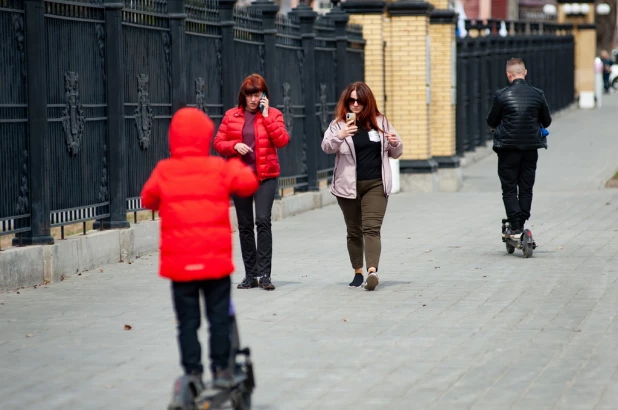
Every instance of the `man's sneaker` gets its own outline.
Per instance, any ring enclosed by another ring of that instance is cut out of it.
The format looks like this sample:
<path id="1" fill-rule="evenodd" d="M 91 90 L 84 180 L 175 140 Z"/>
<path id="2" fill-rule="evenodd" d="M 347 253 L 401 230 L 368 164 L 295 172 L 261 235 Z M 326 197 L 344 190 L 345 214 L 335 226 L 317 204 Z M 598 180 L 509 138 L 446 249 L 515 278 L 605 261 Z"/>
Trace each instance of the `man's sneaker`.
<path id="1" fill-rule="evenodd" d="M 373 291 L 378 285 L 379 281 L 377 273 L 372 272 L 370 273 L 369 273 L 365 287 L 365 289 L 369 291 Z"/>
<path id="2" fill-rule="evenodd" d="M 275 286 L 272 284 L 271 279 L 270 277 L 266 276 L 262 276 L 259 281 L 259 285 L 262 289 L 267 290 L 275 290 Z"/>
<path id="3" fill-rule="evenodd" d="M 253 277 L 247 276 L 246 276 L 240 284 L 238 284 L 237 289 L 248 289 L 258 287 L 258 279 Z"/>
<path id="4" fill-rule="evenodd" d="M 364 282 L 364 278 L 363 274 L 359 273 L 355 273 L 354 279 L 352 281 L 349 285 L 350 288 L 357 288 L 362 286 Z"/>
<path id="5" fill-rule="evenodd" d="M 226 369 L 220 369 L 215 371 L 213 377 L 213 387 L 216 389 L 230 389 L 234 387 L 235 381 L 233 377 L 230 372 Z"/>
<path id="6" fill-rule="evenodd" d="M 523 232 L 521 229 L 513 229 L 509 227 L 510 228 L 507 228 L 504 234 L 504 237 L 508 237 L 508 238 L 516 240 L 520 240 Z"/>

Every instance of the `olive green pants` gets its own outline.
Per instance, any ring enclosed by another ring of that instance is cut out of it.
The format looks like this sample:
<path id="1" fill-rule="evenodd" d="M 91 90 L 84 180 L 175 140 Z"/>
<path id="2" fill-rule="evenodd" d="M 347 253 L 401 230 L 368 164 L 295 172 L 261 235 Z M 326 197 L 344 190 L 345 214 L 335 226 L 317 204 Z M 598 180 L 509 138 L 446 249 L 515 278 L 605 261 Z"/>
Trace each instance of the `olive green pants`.
<path id="1" fill-rule="evenodd" d="M 382 180 L 368 180 L 364 181 L 357 181 L 357 199 L 351 199 L 336 197 L 343 214 L 347 229 L 347 246 L 350 259 L 353 269 L 363 269 L 363 255 L 365 255 L 367 268 L 374 267 L 377 272 L 381 251 L 381 228 L 387 205 L 387 198 L 384 193 Z"/>

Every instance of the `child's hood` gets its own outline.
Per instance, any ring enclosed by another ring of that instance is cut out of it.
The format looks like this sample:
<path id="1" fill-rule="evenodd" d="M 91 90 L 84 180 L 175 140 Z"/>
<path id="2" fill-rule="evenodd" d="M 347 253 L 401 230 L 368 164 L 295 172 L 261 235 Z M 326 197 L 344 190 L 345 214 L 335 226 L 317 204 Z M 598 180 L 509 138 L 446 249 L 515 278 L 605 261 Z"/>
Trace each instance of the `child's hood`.
<path id="1" fill-rule="evenodd" d="M 189 156 L 208 156 L 210 153 L 210 145 L 214 130 L 214 123 L 207 115 L 198 109 L 186 107 L 177 111 L 172 118 L 169 130 L 169 141 L 170 151 L 173 158 L 177 158 Z"/>

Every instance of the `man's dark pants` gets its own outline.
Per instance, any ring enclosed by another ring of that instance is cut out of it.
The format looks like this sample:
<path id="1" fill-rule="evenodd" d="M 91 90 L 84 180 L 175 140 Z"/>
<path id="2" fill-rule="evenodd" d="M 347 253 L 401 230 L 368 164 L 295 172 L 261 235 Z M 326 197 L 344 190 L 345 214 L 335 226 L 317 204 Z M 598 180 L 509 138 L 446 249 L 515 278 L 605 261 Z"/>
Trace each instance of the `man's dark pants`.
<path id="1" fill-rule="evenodd" d="M 181 357 L 181 362 L 186 374 L 203 374 L 201 355 L 201 348 L 198 338 L 198 329 L 200 325 L 200 292 L 204 297 L 205 301 L 206 315 L 209 324 L 211 371 L 227 368 L 229 362 L 230 346 L 230 319 L 229 314 L 231 283 L 230 276 L 219 279 L 183 282 L 172 282 L 172 295 L 178 323 L 178 339 Z"/>
<path id="2" fill-rule="evenodd" d="M 523 228 L 524 222 L 531 217 L 530 215 L 538 156 L 538 152 L 535 148 L 534 150 L 498 150 L 498 174 L 501 182 L 503 195 L 503 200 L 507 216 L 513 229 L 519 229 Z"/>

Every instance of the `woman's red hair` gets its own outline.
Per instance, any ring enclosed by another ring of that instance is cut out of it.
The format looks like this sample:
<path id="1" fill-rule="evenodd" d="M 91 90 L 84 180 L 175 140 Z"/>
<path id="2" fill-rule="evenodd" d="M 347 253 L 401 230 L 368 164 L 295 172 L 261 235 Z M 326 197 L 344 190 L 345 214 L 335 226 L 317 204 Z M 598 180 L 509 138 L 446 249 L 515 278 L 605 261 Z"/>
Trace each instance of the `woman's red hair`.
<path id="1" fill-rule="evenodd" d="M 266 82 L 262 76 L 254 73 L 245 78 L 240 88 L 238 99 L 238 108 L 246 108 L 246 96 L 260 92 L 265 93 L 267 98 L 269 98 L 268 86 L 267 86 Z"/>
<path id="2" fill-rule="evenodd" d="M 384 131 L 377 125 L 377 116 L 381 114 L 377 107 L 377 102 L 370 88 L 363 82 L 356 82 L 349 85 L 342 93 L 335 110 L 335 119 L 338 121 L 345 121 L 346 113 L 350 112 L 347 100 L 350 98 L 352 91 L 356 90 L 358 102 L 364 106 L 362 111 L 357 116 L 357 125 L 369 130 L 374 129 L 380 131 Z"/>

